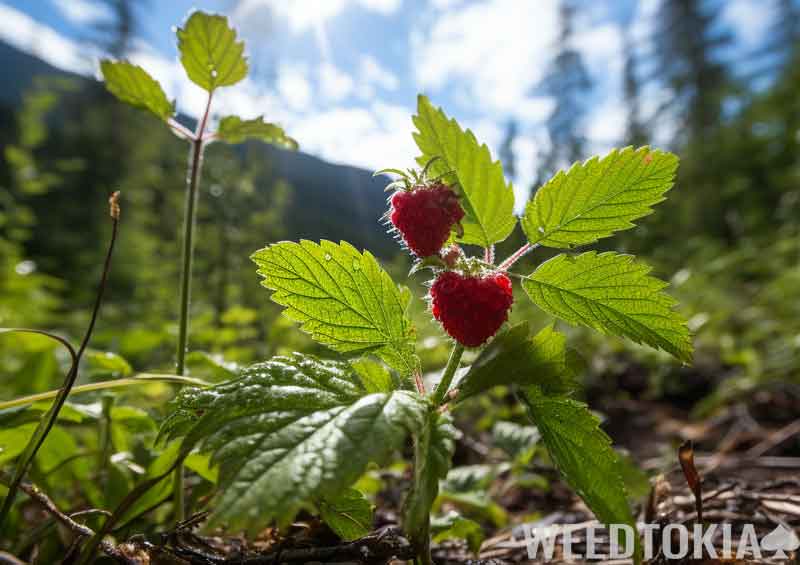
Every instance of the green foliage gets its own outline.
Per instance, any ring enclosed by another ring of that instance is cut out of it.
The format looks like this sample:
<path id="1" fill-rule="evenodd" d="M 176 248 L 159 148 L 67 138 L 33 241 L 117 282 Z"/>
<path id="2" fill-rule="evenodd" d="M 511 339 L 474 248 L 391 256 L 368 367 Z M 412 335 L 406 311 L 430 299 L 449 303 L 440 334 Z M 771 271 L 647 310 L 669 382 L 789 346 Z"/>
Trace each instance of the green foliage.
<path id="1" fill-rule="evenodd" d="M 264 278 L 263 285 L 276 291 L 272 296 L 272 300 L 286 307 L 285 314 L 301 324 L 301 328 L 319 342 L 340 353 L 353 354 L 373 353 L 403 374 L 408 375 L 417 368 L 419 362 L 414 351 L 415 330 L 405 313 L 406 305 L 397 286 L 369 252 L 360 253 L 345 241 L 338 245 L 324 240 L 318 244 L 303 239 L 300 243 L 282 242 L 253 253 L 252 259 L 258 266 L 258 273 Z"/>
<path id="2" fill-rule="evenodd" d="M 497 335 L 472 364 L 469 370 L 459 383 L 459 401 L 480 393 L 499 385 L 539 385 L 550 393 L 566 393 L 575 388 L 573 354 L 565 348 L 565 336 L 553 329 L 552 325 L 546 327 L 531 339 L 529 335 L 529 324 L 523 322 Z"/>
<path id="3" fill-rule="evenodd" d="M 141 67 L 126 61 L 119 61 L 103 60 L 100 64 L 101 72 L 107 89 L 121 101 L 136 107 L 146 109 L 162 120 L 167 120 L 175 114 L 175 103 L 169 101 L 161 85 Z"/>
<path id="4" fill-rule="evenodd" d="M 233 85 L 245 78 L 248 72 L 247 60 L 244 54 L 244 43 L 237 40 L 237 33 L 228 23 L 227 17 L 196 11 L 191 14 L 182 27 L 177 30 L 178 44 L 181 62 L 190 80 L 207 91 L 212 92 L 218 87 Z"/>
<path id="5" fill-rule="evenodd" d="M 361 358 L 351 362 L 352 367 L 358 376 L 363 387 L 368 393 L 373 393 L 390 392 L 396 388 L 394 381 L 390 372 L 380 363 L 367 358 Z"/>
<path id="6" fill-rule="evenodd" d="M 467 546 L 472 553 L 477 554 L 485 537 L 483 530 L 477 522 L 463 517 L 453 510 L 444 516 L 437 517 L 431 520 L 431 532 L 433 535 L 433 540 L 438 543 L 449 540 L 456 539 L 462 539 L 467 542 Z"/>
<path id="7" fill-rule="evenodd" d="M 212 453 L 212 464 L 219 465 L 221 490 L 214 504 L 214 523 L 224 521 L 229 527 L 252 530 L 274 519 L 283 524 L 290 522 L 302 505 L 312 500 L 331 497 L 352 484 L 364 471 L 369 462 L 382 460 L 389 452 L 398 447 L 409 432 L 421 428 L 427 409 L 426 400 L 405 391 L 369 394 L 360 386 L 358 378 L 348 364 L 295 355 L 290 358 L 278 358 L 246 368 L 238 378 L 207 389 L 183 389 L 177 398 L 174 410 L 164 422 L 162 434 L 170 438 L 184 435 L 183 450 L 199 443 L 202 452 Z"/>
<path id="8" fill-rule="evenodd" d="M 351 541 L 367 535 L 372 529 L 373 519 L 373 507 L 362 493 L 352 488 L 348 488 L 332 497 L 321 500 L 318 504 L 321 518 L 342 540 Z"/>
<path id="9" fill-rule="evenodd" d="M 422 154 L 417 160 L 423 166 L 438 157 L 430 166 L 432 176 L 450 174 L 456 179 L 462 196 L 461 203 L 467 215 L 462 222 L 464 234 L 456 240 L 462 243 L 488 247 L 507 238 L 515 227 L 517 220 L 513 213 L 514 197 L 512 186 L 505 181 L 502 166 L 499 161 L 493 161 L 487 146 L 479 144 L 471 130 L 464 131 L 454 119 L 448 119 L 443 110 L 435 108 L 425 96 L 419 95 L 417 115 L 412 118 L 417 129 L 414 138 Z"/>
<path id="10" fill-rule="evenodd" d="M 403 527 L 411 542 L 417 547 L 427 547 L 429 535 L 428 529 L 430 510 L 439 492 L 439 481 L 445 477 L 450 469 L 455 448 L 454 442 L 455 432 L 449 416 L 439 413 L 433 406 L 428 412 L 423 426 L 414 432 L 414 479 L 412 488 L 403 504 Z"/>
<path id="11" fill-rule="evenodd" d="M 532 420 L 536 425 L 551 456 L 567 482 L 583 499 L 603 524 L 629 524 L 635 529 L 635 521 L 627 501 L 624 485 L 620 472 L 621 467 L 617 455 L 611 446 L 611 440 L 599 427 L 599 421 L 584 404 L 562 396 L 547 396 L 535 387 L 528 387 L 522 396 Z"/>
<path id="12" fill-rule="evenodd" d="M 526 207 L 522 225 L 530 243 L 559 248 L 569 248 L 594 242 L 618 231 L 634 227 L 632 221 L 650 214 L 654 205 L 664 200 L 664 193 L 671 188 L 679 160 L 674 154 L 644 147 L 634 150 L 631 146 L 610 153 L 602 159 L 595 157 L 583 163 L 576 163 L 566 172 L 560 171 L 538 191 Z"/>
<path id="13" fill-rule="evenodd" d="M 119 520 L 120 524 L 124 524 L 136 518 L 169 498 L 173 490 L 174 474 L 170 472 L 166 477 L 162 478 L 130 507 Z M 148 467 L 142 482 L 154 479 L 162 475 L 172 467 L 181 453 L 181 441 L 172 441 L 152 462 Z"/>
<path id="14" fill-rule="evenodd" d="M 662 291 L 668 284 L 648 275 L 650 267 L 635 261 L 632 256 L 608 252 L 604 253 L 589 252 L 576 256 L 558 255 L 539 266 L 523 283 L 524 290 L 540 308 L 573 324 L 582 324 L 602 332 L 627 337 L 638 343 L 643 343 L 666 351 L 684 362 L 690 362 L 692 349 L 689 332 L 681 316 L 673 310 L 675 300 Z"/>
<path id="15" fill-rule="evenodd" d="M 288 149 L 297 150 L 299 146 L 296 140 L 286 135 L 285 131 L 278 125 L 264 121 L 263 116 L 247 120 L 243 120 L 236 116 L 226 116 L 220 120 L 216 135 L 219 140 L 229 143 L 240 143 L 250 139 L 254 139 L 273 144 Z"/>
<path id="16" fill-rule="evenodd" d="M 537 428 L 532 426 L 524 426 L 511 422 L 501 421 L 496 423 L 492 429 L 492 433 L 493 443 L 502 449 L 511 457 L 527 459 L 535 448 L 541 437 Z"/>

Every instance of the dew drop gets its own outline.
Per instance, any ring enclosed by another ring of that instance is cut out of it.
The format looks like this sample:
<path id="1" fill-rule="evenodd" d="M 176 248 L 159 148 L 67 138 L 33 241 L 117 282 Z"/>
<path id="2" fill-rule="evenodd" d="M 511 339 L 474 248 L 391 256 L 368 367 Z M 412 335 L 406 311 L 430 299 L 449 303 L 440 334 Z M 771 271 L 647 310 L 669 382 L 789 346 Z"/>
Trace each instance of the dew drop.
<path id="1" fill-rule="evenodd" d="M 328 261 L 332 260 L 332 255 L 328 253 L 327 252 L 324 256 L 324 258 L 327 262 Z"/>
<path id="2" fill-rule="evenodd" d="M 353 261 L 352 265 L 352 269 L 355 271 L 359 271 L 361 267 L 360 268 L 360 263 L 357 261 Z"/>
<path id="3" fill-rule="evenodd" d="M 212 68 L 210 73 L 212 78 L 216 78 L 218 76 L 218 72 L 217 70 Z"/>
<path id="4" fill-rule="evenodd" d="M 538 226 L 538 231 L 541 233 L 545 233 L 544 227 L 540 226 L 539 228 Z"/>

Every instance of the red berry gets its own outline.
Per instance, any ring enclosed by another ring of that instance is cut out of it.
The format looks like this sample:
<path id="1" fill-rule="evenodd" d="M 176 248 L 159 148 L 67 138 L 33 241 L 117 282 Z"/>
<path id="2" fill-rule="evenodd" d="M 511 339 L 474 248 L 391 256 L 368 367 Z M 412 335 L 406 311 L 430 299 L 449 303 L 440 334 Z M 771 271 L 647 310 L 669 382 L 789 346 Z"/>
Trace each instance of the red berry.
<path id="1" fill-rule="evenodd" d="M 440 182 L 435 184 L 421 186 L 409 191 L 397 191 L 391 199 L 390 221 L 399 232 L 407 247 L 418 257 L 425 257 L 437 254 L 449 237 L 453 226 L 463 218 L 464 212 L 459 203 L 457 195 L 448 187 Z"/>
<path id="2" fill-rule="evenodd" d="M 452 271 L 447 271 L 438 276 L 431 288 L 432 312 L 435 318 L 439 321 L 450 336 L 463 345 L 469 347 L 479 347 L 497 332 L 500 327 L 507 319 L 513 300 L 512 285 L 510 279 L 505 274 L 495 273 L 484 276 L 465 276 Z"/>

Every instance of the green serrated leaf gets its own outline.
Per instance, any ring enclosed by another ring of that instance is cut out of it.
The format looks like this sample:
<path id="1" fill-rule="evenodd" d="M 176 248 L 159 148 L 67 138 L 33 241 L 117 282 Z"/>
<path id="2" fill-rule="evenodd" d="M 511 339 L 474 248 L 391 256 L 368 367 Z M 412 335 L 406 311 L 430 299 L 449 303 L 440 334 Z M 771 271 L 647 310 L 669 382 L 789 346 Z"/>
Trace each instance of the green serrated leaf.
<path id="1" fill-rule="evenodd" d="M 542 309 L 573 324 L 582 324 L 602 332 L 620 336 L 664 350 L 684 362 L 690 362 L 692 355 L 692 346 L 688 329 L 684 320 L 673 309 L 676 300 L 662 291 L 668 284 L 649 275 L 650 267 L 634 260 L 634 256 L 608 252 L 588 252 L 577 256 L 559 255 L 540 265 L 535 272 L 522 282 L 527 295 Z"/>
<path id="2" fill-rule="evenodd" d="M 148 110 L 164 121 L 168 119 L 175 113 L 174 102 L 170 102 L 160 84 L 141 67 L 126 61 L 114 61 L 106 59 L 101 61 L 100 66 L 106 88 L 121 101 L 136 107 Z"/>
<path id="3" fill-rule="evenodd" d="M 454 539 L 462 539 L 466 541 L 468 547 L 473 554 L 477 554 L 483 541 L 485 538 L 483 530 L 477 522 L 463 517 L 453 510 L 446 515 L 432 519 L 431 524 L 431 532 L 436 543 Z"/>
<path id="4" fill-rule="evenodd" d="M 243 120 L 236 116 L 228 116 L 221 119 L 216 134 L 219 140 L 229 143 L 240 143 L 250 139 L 254 139 L 273 144 L 288 149 L 297 150 L 299 146 L 296 140 L 286 135 L 285 130 L 276 124 L 265 122 L 263 116 L 247 120 Z"/>
<path id="5" fill-rule="evenodd" d="M 673 154 L 644 146 L 635 150 L 631 147 L 613 150 L 602 159 L 595 157 L 583 163 L 576 163 L 566 172 L 560 171 L 538 191 L 528 203 L 521 223 L 530 243 L 559 248 L 569 248 L 590 243 L 609 236 L 618 231 L 634 227 L 632 221 L 652 213 L 652 206 L 666 199 L 664 195 L 672 186 L 678 165 L 678 157 Z"/>
<path id="6" fill-rule="evenodd" d="M 210 92 L 219 87 L 236 84 L 247 76 L 248 70 L 247 58 L 243 55 L 244 43 L 237 40 L 236 31 L 228 25 L 228 20 L 225 16 L 209 14 L 201 11 L 195 11 L 189 17 L 182 28 L 177 29 L 178 45 L 181 62 L 190 80 L 199 86 Z"/>
<path id="7" fill-rule="evenodd" d="M 319 244 L 304 240 L 299 243 L 282 242 L 258 251 L 251 258 L 258 266 L 258 272 L 264 279 L 261 284 L 276 291 L 271 300 L 286 307 L 285 314 L 301 324 L 301 329 L 311 334 L 312 338 L 340 353 L 351 354 L 373 353 L 405 376 L 418 369 L 419 361 L 415 353 L 415 332 L 410 320 L 406 315 L 406 302 L 397 286 L 369 252 L 360 253 L 346 241 L 339 244 L 324 240 Z"/>
<path id="8" fill-rule="evenodd" d="M 344 541 L 351 541 L 365 536 L 372 530 L 373 518 L 373 509 L 371 504 L 360 491 L 349 488 L 333 497 L 321 500 L 318 505 L 322 520 Z"/>
<path id="9" fill-rule="evenodd" d="M 468 372 L 458 384 L 459 393 L 457 399 L 460 401 L 499 385 L 527 385 L 536 384 L 542 387 L 550 393 L 567 393 L 575 388 L 574 380 L 576 376 L 568 360 L 565 336 L 553 329 L 552 325 L 545 328 L 532 338 L 529 337 L 529 325 L 524 322 L 498 334 L 473 363 Z"/>
<path id="10" fill-rule="evenodd" d="M 464 232 L 462 237 L 456 238 L 462 243 L 487 247 L 506 239 L 513 230 L 517 220 L 514 214 L 514 195 L 512 185 L 505 181 L 502 166 L 499 161 L 493 161 L 487 146 L 479 144 L 471 130 L 464 131 L 454 119 L 448 119 L 442 109 L 435 108 L 425 96 L 419 95 L 417 114 L 412 119 L 418 131 L 414 133 L 414 139 L 422 154 L 416 161 L 423 166 L 430 163 L 433 158 L 440 157 L 430 165 L 430 176 L 435 177 L 452 171 L 457 179 L 462 196 L 461 203 L 467 215 L 461 222 Z"/>
<path id="11" fill-rule="evenodd" d="M 586 503 L 600 522 L 607 524 L 628 524 L 636 530 L 635 521 L 627 500 L 619 461 L 616 453 L 611 446 L 611 440 L 599 427 L 599 421 L 584 404 L 569 398 L 557 396 L 546 396 L 536 387 L 528 387 L 522 396 L 532 420 L 536 425 L 553 460 L 566 481 Z"/>
<path id="12" fill-rule="evenodd" d="M 427 414 L 424 427 L 414 435 L 415 464 L 413 485 L 404 502 L 403 509 L 403 527 L 414 547 L 424 547 L 428 542 L 428 526 L 431 507 L 439 492 L 439 481 L 445 478 L 451 466 L 455 447 L 454 440 L 456 432 L 449 414 L 440 414 L 436 409 L 430 409 Z"/>
<path id="13" fill-rule="evenodd" d="M 303 504 L 335 495 L 358 479 L 370 462 L 381 462 L 390 451 L 401 446 L 407 434 L 422 427 L 429 403 L 418 395 L 403 391 L 368 395 L 358 384 L 358 379 L 348 363 L 321 360 L 297 354 L 290 358 L 279 358 L 244 369 L 238 378 L 203 390 L 182 389 L 175 402 L 175 409 L 164 422 L 161 433 L 168 438 L 184 435 L 184 451 L 197 444 L 203 453 L 211 453 L 211 465 L 218 465 L 220 491 L 214 505 L 213 523 L 225 522 L 232 529 L 243 528 L 253 531 L 274 519 L 283 524 L 289 523 Z"/>
<path id="14" fill-rule="evenodd" d="M 357 374 L 365 390 L 369 393 L 391 392 L 397 388 L 392 378 L 391 374 L 383 364 L 370 359 L 363 358 L 352 361 L 351 365 Z"/>

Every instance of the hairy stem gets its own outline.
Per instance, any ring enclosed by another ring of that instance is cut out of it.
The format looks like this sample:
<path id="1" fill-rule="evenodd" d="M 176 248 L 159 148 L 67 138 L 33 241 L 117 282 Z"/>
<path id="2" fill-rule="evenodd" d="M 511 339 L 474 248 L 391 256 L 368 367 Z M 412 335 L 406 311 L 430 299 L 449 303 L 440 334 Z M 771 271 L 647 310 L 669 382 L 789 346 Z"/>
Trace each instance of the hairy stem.
<path id="1" fill-rule="evenodd" d="M 459 366 L 464 350 L 464 346 L 456 342 L 452 350 L 447 364 L 444 370 L 442 377 L 433 394 L 434 402 L 438 406 L 443 404 L 455 374 Z"/>
<path id="2" fill-rule="evenodd" d="M 76 353 L 68 346 L 73 358 L 71 366 L 65 378 L 64 383 L 48 412 L 44 415 L 19 460 L 13 477 L 8 487 L 8 492 L 0 510 L 0 530 L 12 506 L 18 489 L 38 452 L 58 418 L 59 413 L 67 399 L 77 378 L 80 361 L 92 335 L 102 302 L 105 291 L 119 225 L 119 218 L 118 191 L 109 198 L 112 226 L 112 232 L 88 327 Z"/>
<path id="3" fill-rule="evenodd" d="M 535 249 L 540 246 L 537 244 L 533 244 L 527 243 L 515 252 L 499 265 L 498 270 L 504 271 L 508 269 L 515 264 L 518 260 L 531 251 Z"/>
<path id="4" fill-rule="evenodd" d="M 204 113 L 191 140 L 191 146 L 189 160 L 189 171 L 187 181 L 184 220 L 184 226 L 180 299 L 179 333 L 177 347 L 176 374 L 180 376 L 184 375 L 185 369 L 185 359 L 188 346 L 189 314 L 193 257 L 194 251 L 194 235 L 196 220 L 198 193 L 204 146 L 203 138 L 209 115 L 212 96 L 210 91 Z M 184 518 L 184 494 L 183 471 L 182 465 L 178 465 L 175 470 L 174 493 L 175 519 L 181 522 Z"/>

